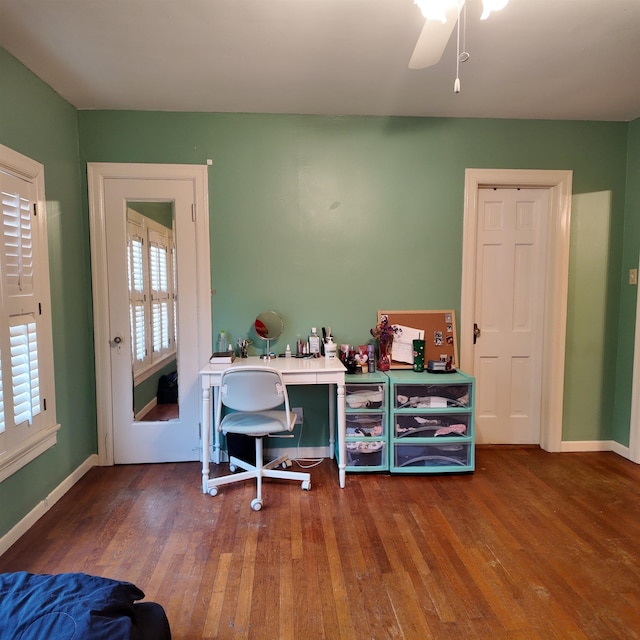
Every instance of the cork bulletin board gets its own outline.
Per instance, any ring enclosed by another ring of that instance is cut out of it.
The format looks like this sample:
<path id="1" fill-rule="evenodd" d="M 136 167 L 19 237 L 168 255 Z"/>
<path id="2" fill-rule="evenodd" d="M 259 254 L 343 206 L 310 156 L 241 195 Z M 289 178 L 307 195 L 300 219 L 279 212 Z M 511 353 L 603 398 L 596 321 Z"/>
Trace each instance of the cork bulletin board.
<path id="1" fill-rule="evenodd" d="M 406 327 L 424 332 L 425 346 L 425 367 L 428 360 L 452 359 L 452 368 L 458 368 L 457 338 L 455 310 L 394 311 L 390 310 L 378 311 L 378 322 L 386 315 L 390 324 Z M 392 346 L 392 354 L 391 369 L 397 369 L 412 368 L 412 362 L 398 361 L 394 360 Z"/>

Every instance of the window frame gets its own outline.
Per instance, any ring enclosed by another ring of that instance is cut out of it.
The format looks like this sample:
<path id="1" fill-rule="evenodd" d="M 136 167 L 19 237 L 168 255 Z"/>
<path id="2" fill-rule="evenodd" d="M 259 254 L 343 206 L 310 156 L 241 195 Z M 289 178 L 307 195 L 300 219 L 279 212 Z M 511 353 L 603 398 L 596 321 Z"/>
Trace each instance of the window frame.
<path id="1" fill-rule="evenodd" d="M 33 211 L 30 225 L 33 247 L 33 295 L 29 301 L 25 298 L 25 305 L 20 314 L 15 312 L 16 301 L 0 291 L 0 364 L 3 396 L 0 400 L 4 417 L 4 429 L 0 436 L 0 483 L 57 443 L 57 431 L 61 428 L 56 419 L 55 378 L 53 355 L 53 342 L 46 205 L 44 182 L 44 165 L 10 148 L 0 145 L 0 174 L 5 174 L 9 181 L 19 180 L 26 183 L 25 188 L 29 197 L 29 206 Z M 11 370 L 10 336 L 12 317 L 14 326 L 18 315 L 32 317 L 36 325 L 37 337 L 37 363 L 40 409 L 27 420 L 15 425 L 13 401 L 11 394 L 13 382 Z M 0 257 L 4 255 L 5 247 L 4 236 L 0 245 Z M 2 272 L 4 264 L 0 264 L 0 283 L 5 276 Z"/>

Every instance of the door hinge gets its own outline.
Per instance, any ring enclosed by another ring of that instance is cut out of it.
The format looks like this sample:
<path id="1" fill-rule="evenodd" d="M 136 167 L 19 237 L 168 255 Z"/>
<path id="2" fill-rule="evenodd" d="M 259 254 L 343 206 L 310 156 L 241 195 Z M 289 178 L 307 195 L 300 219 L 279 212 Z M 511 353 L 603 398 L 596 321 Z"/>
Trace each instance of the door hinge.
<path id="1" fill-rule="evenodd" d="M 191 206 L 192 212 L 192 222 L 196 223 L 196 206 L 194 202 Z"/>
<path id="2" fill-rule="evenodd" d="M 33 202 L 33 215 L 36 216 L 37 216 L 37 203 L 35 202 Z"/>

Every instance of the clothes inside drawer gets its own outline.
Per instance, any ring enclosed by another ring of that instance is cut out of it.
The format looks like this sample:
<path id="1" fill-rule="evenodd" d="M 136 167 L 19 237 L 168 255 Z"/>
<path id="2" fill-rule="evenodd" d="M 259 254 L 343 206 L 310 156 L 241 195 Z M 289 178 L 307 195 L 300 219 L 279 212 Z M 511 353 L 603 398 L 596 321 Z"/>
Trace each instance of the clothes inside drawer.
<path id="1" fill-rule="evenodd" d="M 395 424 L 394 437 L 399 438 L 462 437 L 470 435 L 471 414 L 467 413 L 419 414 L 411 414 L 395 414 Z"/>
<path id="2" fill-rule="evenodd" d="M 393 402 L 395 408 L 427 408 L 468 407 L 470 403 L 470 394 L 471 386 L 467 384 L 439 385 L 411 385 L 399 384 L 394 387 Z"/>
<path id="3" fill-rule="evenodd" d="M 346 436 L 369 437 L 380 437 L 384 435 L 385 431 L 385 415 L 381 413 L 365 413 L 361 414 L 346 414 Z"/>
<path id="4" fill-rule="evenodd" d="M 383 408 L 385 404 L 385 398 L 384 387 L 380 385 L 346 384 L 345 399 L 346 407 L 350 409 L 358 409 L 362 408 L 373 409 Z"/>
<path id="5" fill-rule="evenodd" d="M 386 441 L 368 440 L 370 441 L 358 441 L 346 442 L 346 463 L 347 467 L 357 466 L 370 467 L 382 467 L 386 465 Z"/>
<path id="6" fill-rule="evenodd" d="M 471 443 L 443 443 L 441 444 L 395 444 L 394 459 L 395 467 L 431 467 L 435 468 L 444 467 L 467 467 L 472 463 L 471 452 Z"/>

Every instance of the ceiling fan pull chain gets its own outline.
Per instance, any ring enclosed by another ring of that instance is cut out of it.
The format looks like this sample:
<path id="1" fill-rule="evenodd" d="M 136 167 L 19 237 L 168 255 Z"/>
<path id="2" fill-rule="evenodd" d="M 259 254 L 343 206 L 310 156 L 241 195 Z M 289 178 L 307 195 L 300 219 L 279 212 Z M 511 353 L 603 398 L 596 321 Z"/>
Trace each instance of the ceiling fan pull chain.
<path id="1" fill-rule="evenodd" d="M 458 0 L 458 9 L 457 32 L 457 44 L 456 67 L 456 78 L 454 84 L 454 93 L 458 94 L 461 90 L 460 80 L 459 76 L 460 54 L 460 19 L 462 8 L 464 5 L 464 0 Z"/>

